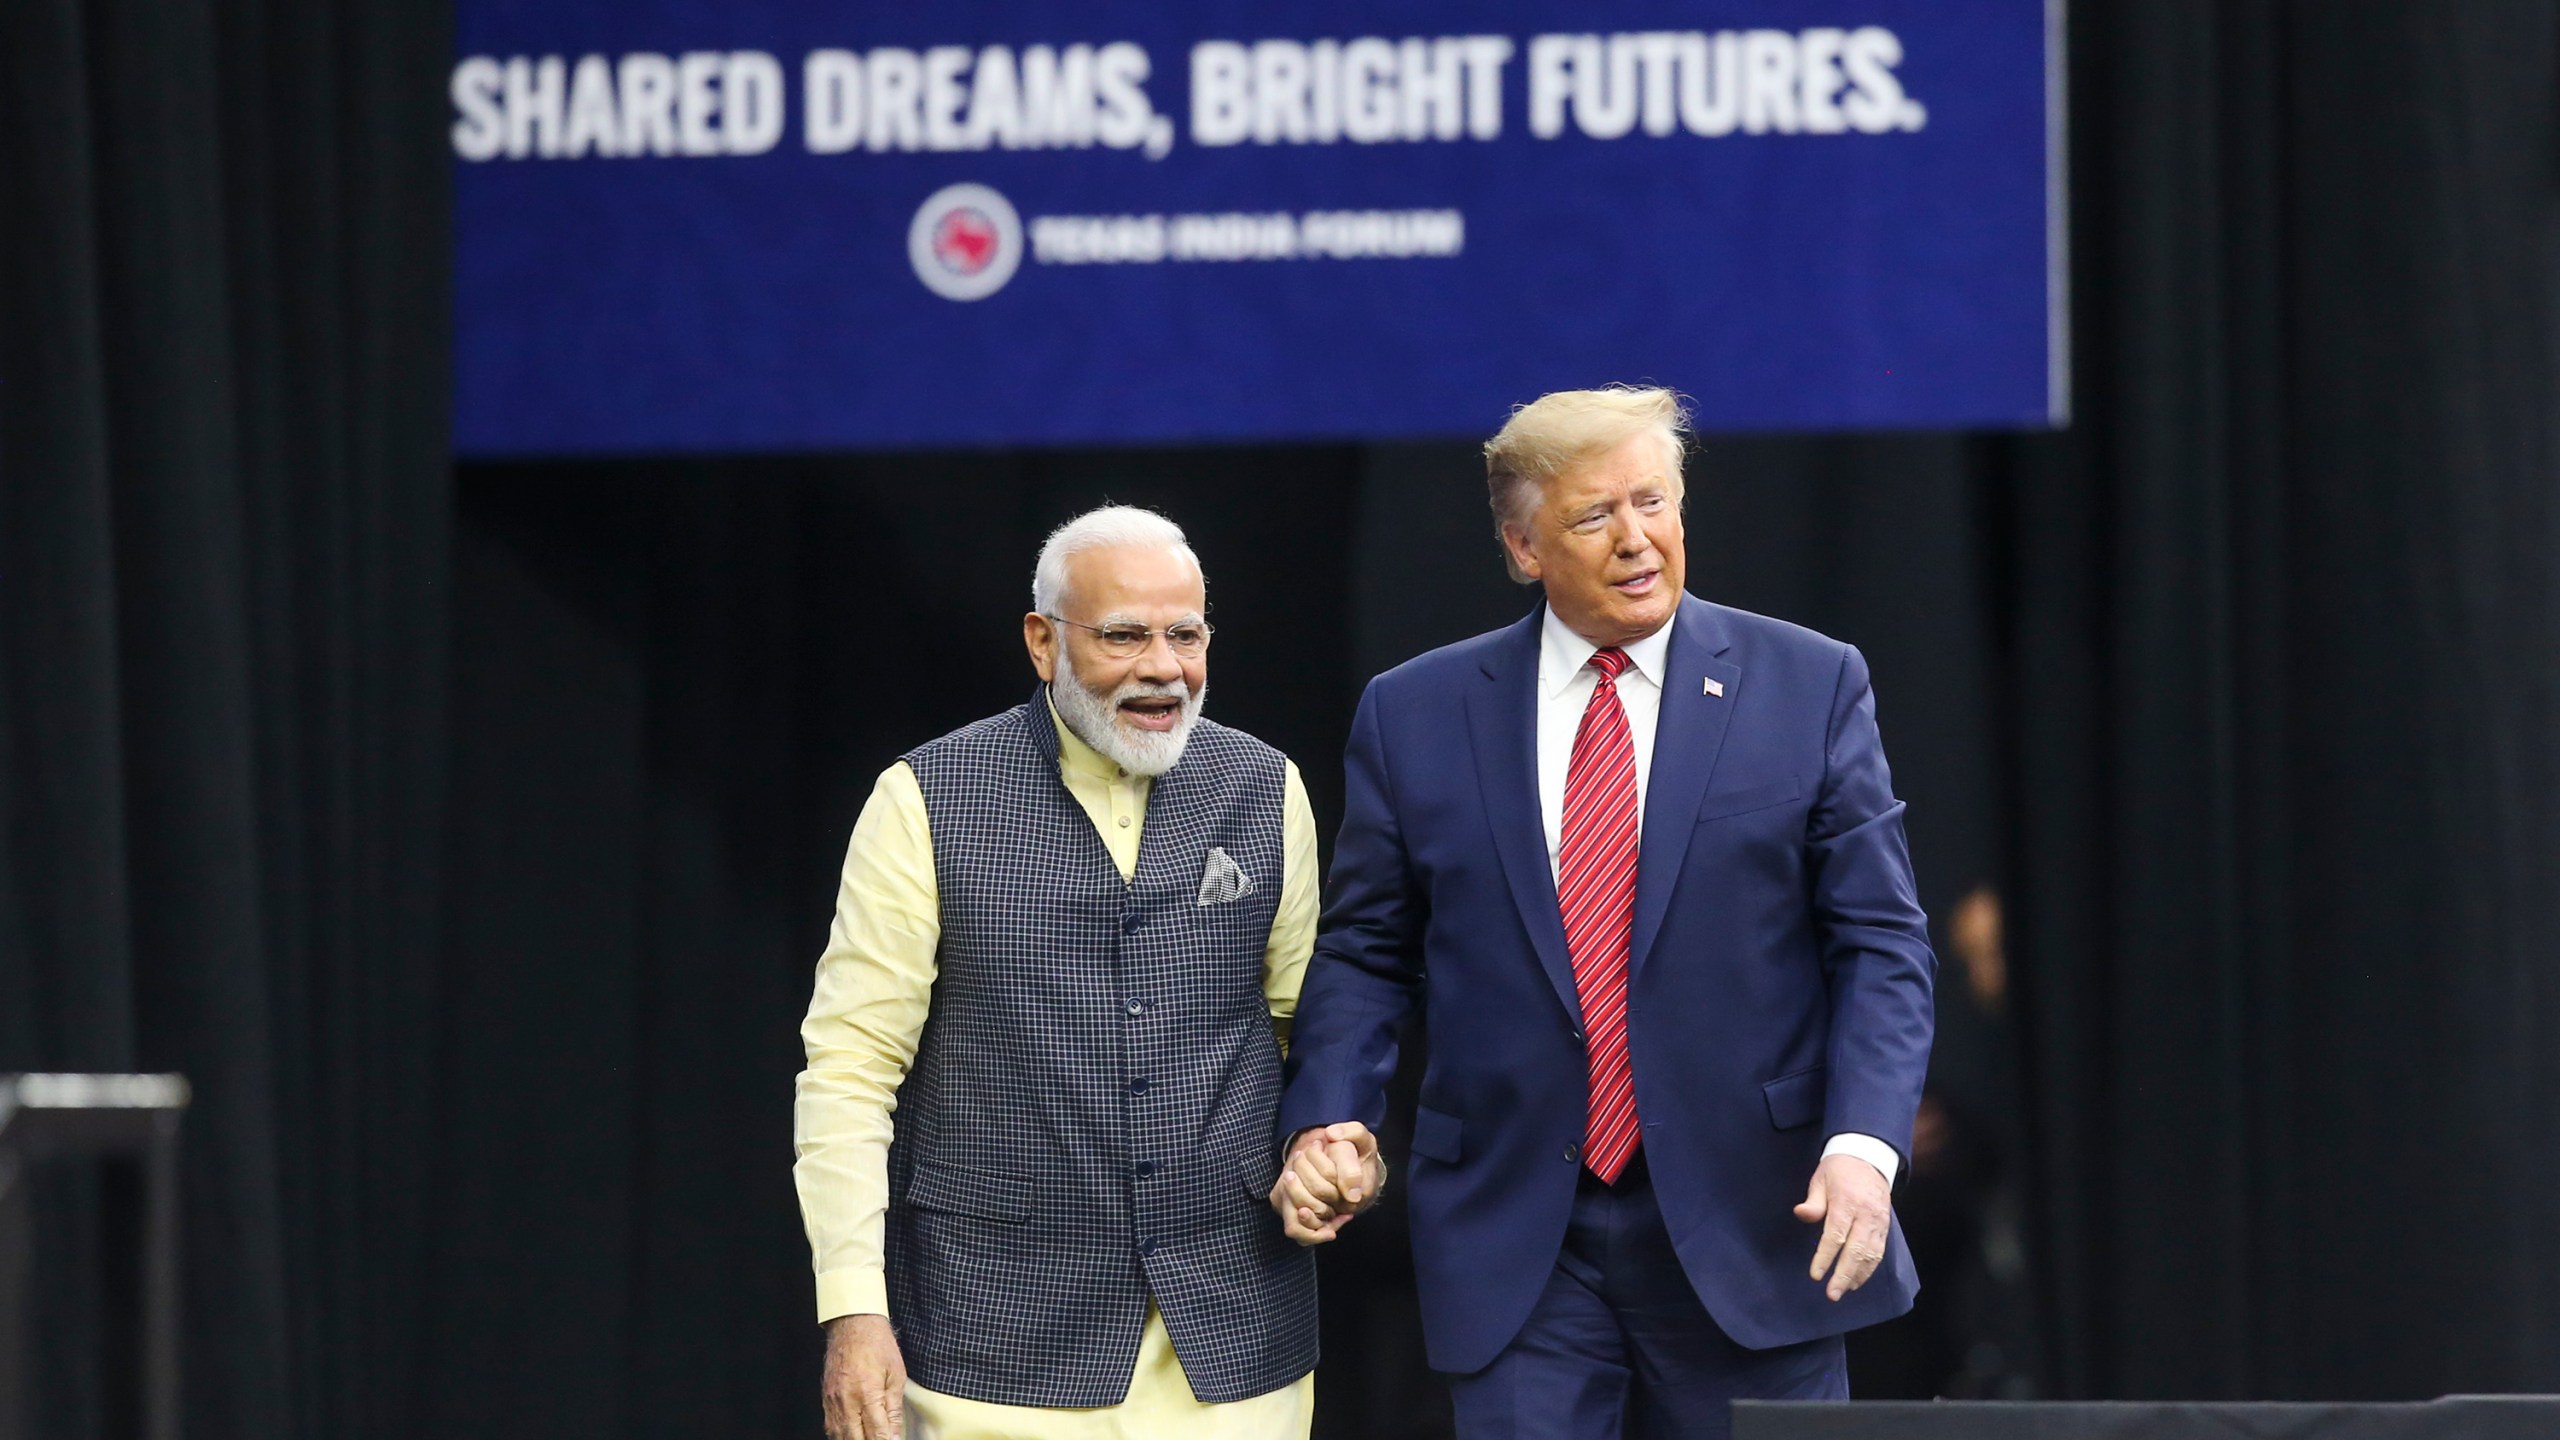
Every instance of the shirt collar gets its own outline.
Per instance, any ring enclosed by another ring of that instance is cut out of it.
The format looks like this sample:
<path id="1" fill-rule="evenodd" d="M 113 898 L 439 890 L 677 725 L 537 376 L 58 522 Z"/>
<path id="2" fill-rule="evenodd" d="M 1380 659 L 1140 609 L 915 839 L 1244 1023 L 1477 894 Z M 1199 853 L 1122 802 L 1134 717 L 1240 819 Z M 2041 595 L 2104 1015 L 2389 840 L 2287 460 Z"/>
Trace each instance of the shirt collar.
<path id="1" fill-rule="evenodd" d="M 1543 613 L 1539 678 L 1541 695 L 1555 696 L 1576 678 L 1599 648 L 1564 624 L 1550 606 Z M 1676 609 L 1672 618 L 1654 633 L 1622 646 L 1634 670 L 1659 689 L 1665 689 L 1668 645 L 1677 614 Z"/>
<path id="2" fill-rule="evenodd" d="M 1121 768 L 1087 743 L 1068 726 L 1056 708 L 1053 696 L 1048 701 L 1049 713 L 1059 737 L 1061 767 L 1066 773 L 1080 774 L 1105 781 L 1117 781 L 1127 778 Z"/>

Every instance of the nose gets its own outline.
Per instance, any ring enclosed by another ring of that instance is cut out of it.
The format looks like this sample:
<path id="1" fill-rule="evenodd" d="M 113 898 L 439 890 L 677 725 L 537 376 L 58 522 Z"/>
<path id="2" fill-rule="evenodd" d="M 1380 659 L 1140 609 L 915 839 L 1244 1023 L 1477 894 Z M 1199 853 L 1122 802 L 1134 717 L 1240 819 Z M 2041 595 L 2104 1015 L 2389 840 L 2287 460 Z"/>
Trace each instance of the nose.
<path id="1" fill-rule="evenodd" d="M 1651 547 L 1650 537 L 1632 510 L 1620 510 L 1612 523 L 1616 553 L 1623 558 L 1634 558 Z"/>
<path id="2" fill-rule="evenodd" d="M 1171 683 L 1182 678 L 1182 662 L 1173 651 L 1169 637 L 1160 630 L 1152 634 L 1147 645 L 1134 662 L 1136 675 L 1152 683 Z"/>

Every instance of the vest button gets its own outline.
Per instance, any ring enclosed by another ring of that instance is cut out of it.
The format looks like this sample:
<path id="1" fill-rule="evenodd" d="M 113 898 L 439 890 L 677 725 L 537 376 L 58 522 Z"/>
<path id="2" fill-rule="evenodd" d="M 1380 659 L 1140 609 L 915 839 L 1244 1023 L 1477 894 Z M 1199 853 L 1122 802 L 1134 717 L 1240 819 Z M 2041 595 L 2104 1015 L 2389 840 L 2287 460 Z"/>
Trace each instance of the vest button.
<path id="1" fill-rule="evenodd" d="M 1144 1001 L 1131 997 L 1124 1002 L 1124 1009 L 1126 1014 L 1133 1017 L 1142 1015 L 1147 1008 Z"/>
<path id="2" fill-rule="evenodd" d="M 1141 1095 L 1147 1092 L 1149 1085 L 1148 1079 L 1144 1077 L 1136 1077 L 1129 1081 L 1127 1087 L 1128 1092 L 1133 1095 Z"/>
<path id="3" fill-rule="evenodd" d="M 1566 1144 L 1562 1150 L 1562 1158 L 1569 1163 L 1579 1160 L 1580 1148 L 1577 1144 Z"/>
<path id="4" fill-rule="evenodd" d="M 1132 910 L 1125 913 L 1122 919 L 1122 928 L 1125 933 L 1133 933 L 1143 924 L 1143 917 L 1141 912 Z"/>
<path id="5" fill-rule="evenodd" d="M 1150 1178 L 1157 1168 L 1156 1162 L 1150 1161 L 1139 1161 L 1135 1167 L 1135 1172 L 1138 1178 L 1143 1179 Z"/>
<path id="6" fill-rule="evenodd" d="M 1139 1254 L 1143 1257 L 1151 1257 L 1156 1250 L 1159 1241 L 1154 1237 L 1147 1237 L 1141 1241 L 1138 1248 Z"/>

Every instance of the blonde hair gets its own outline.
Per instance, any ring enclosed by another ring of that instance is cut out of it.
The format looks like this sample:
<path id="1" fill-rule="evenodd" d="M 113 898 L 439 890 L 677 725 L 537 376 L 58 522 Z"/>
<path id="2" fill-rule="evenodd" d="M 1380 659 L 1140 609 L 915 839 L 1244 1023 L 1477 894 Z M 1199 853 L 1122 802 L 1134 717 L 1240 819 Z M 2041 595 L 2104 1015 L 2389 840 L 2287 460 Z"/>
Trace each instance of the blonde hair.
<path id="1" fill-rule="evenodd" d="M 1658 433 L 1666 444 L 1672 477 L 1679 479 L 1689 416 L 1683 398 L 1670 389 L 1615 384 L 1597 389 L 1552 392 L 1516 408 L 1504 426 L 1484 445 L 1489 501 L 1500 538 L 1505 526 L 1521 523 L 1537 490 L 1557 475 L 1618 447 L 1631 437 L 1648 432 Z M 1517 568 L 1506 542 L 1503 555 L 1513 579 L 1527 584 L 1529 578 Z"/>

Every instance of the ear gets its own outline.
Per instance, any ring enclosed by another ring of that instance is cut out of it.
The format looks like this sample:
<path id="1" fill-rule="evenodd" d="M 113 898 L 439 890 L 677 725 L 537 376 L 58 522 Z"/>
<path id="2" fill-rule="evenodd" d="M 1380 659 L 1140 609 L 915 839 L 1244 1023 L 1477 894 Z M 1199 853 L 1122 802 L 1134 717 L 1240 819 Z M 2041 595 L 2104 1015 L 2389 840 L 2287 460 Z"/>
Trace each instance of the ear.
<path id="1" fill-rule="evenodd" d="M 1036 673 L 1044 683 L 1054 683 L 1056 675 L 1056 648 L 1060 641 L 1057 625 L 1047 617 L 1035 611 L 1024 615 L 1024 637 L 1026 648 Z"/>
<path id="2" fill-rule="evenodd" d="M 1500 530 L 1502 540 L 1515 568 L 1529 580 L 1536 581 L 1543 578 L 1540 564 L 1528 541 L 1526 530 L 1515 522 L 1504 521 Z"/>

